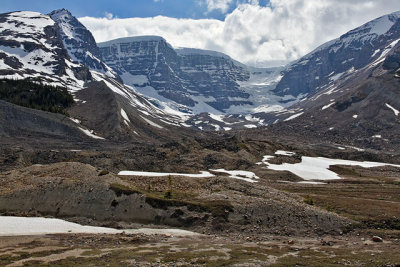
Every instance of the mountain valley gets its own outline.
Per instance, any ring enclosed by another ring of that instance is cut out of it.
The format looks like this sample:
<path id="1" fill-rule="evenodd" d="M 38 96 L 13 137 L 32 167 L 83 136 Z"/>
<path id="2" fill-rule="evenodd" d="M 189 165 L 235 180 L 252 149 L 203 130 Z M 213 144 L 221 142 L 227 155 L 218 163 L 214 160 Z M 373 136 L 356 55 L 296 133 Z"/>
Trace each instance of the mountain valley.
<path id="1" fill-rule="evenodd" d="M 161 36 L 134 36 L 97 43 L 89 30 L 67 10 L 61 8 L 46 15 L 36 12 L 22 11 L 0 14 L 0 199 L 0 224 L 3 217 L 53 217 L 81 224 L 124 230 L 118 234 L 57 232 L 51 235 L 18 235 L 13 239 L 0 230 L 0 265 L 40 266 L 57 265 L 72 266 L 118 265 L 122 262 L 128 266 L 229 266 L 236 265 L 319 266 L 324 265 L 397 266 L 400 262 L 396 252 L 400 246 L 400 138 L 400 13 L 396 12 L 376 19 L 349 32 L 284 67 L 258 68 L 245 65 L 220 52 L 188 48 L 174 48 Z M 186 230 L 190 234 L 182 236 L 171 227 Z"/>

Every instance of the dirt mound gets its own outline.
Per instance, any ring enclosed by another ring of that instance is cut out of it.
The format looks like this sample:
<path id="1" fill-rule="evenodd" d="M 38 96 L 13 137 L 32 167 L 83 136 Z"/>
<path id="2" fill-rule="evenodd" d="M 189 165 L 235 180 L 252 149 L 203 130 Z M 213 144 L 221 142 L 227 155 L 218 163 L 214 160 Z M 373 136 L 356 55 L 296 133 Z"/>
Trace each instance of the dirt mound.
<path id="1" fill-rule="evenodd" d="M 259 183 L 252 184 L 226 177 L 201 178 L 175 177 L 154 178 L 144 177 L 119 177 L 112 173 L 104 174 L 104 170 L 83 163 L 57 163 L 48 165 L 37 165 L 6 172 L 0 173 L 0 210 L 1 214 L 24 215 L 50 215 L 61 218 L 80 218 L 78 221 L 95 225 L 104 225 L 116 227 L 122 227 L 130 223 L 153 224 L 182 227 L 204 233 L 223 232 L 234 232 L 241 236 L 256 235 L 262 233 L 292 234 L 307 233 L 335 233 L 343 230 L 350 221 L 335 215 L 304 204 L 301 198 L 294 198 L 289 194 L 270 188 L 265 180 L 261 179 Z"/>

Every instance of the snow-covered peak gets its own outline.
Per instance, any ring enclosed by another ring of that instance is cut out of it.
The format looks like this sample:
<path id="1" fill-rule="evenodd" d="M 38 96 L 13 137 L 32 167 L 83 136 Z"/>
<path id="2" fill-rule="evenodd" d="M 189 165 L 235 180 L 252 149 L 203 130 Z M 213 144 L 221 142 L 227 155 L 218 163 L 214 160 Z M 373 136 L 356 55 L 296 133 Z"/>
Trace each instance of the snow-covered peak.
<path id="1" fill-rule="evenodd" d="M 56 21 L 60 19 L 64 19 L 68 18 L 73 17 L 71 13 L 66 9 L 61 9 L 52 11 L 49 15 Z"/>
<path id="2" fill-rule="evenodd" d="M 184 48 L 180 47 L 175 49 L 178 54 L 181 55 L 201 55 L 217 57 L 222 57 L 227 59 L 231 59 L 229 56 L 223 53 L 215 51 L 209 50 L 198 49 L 192 48 Z"/>
<path id="3" fill-rule="evenodd" d="M 99 47 L 105 47 L 118 44 L 125 43 L 144 42 L 166 42 L 166 41 L 163 37 L 157 36 L 135 36 L 131 37 L 125 37 L 112 40 L 104 42 L 98 43 Z"/>
<path id="4" fill-rule="evenodd" d="M 189 48 L 179 47 L 180 48 L 175 48 L 175 52 L 176 51 L 178 55 L 185 56 L 194 56 L 198 55 L 199 56 L 208 56 L 218 58 L 223 58 L 232 62 L 237 66 L 243 67 L 244 68 L 248 68 L 244 64 L 231 58 L 231 57 L 223 53 L 215 51 L 210 50 L 206 50 L 193 48 Z"/>
<path id="5" fill-rule="evenodd" d="M 92 70 L 104 73 L 111 77 L 116 78 L 118 75 L 109 67 L 101 61 L 101 55 L 94 38 L 92 34 L 87 30 L 85 26 L 78 21 L 67 9 L 60 9 L 54 11 L 49 14 L 51 17 L 57 24 L 60 29 L 64 45 L 67 50 L 69 55 L 74 61 L 87 66 Z"/>
<path id="6" fill-rule="evenodd" d="M 9 30 L 9 31 L 21 34 L 24 34 L 32 32 L 43 34 L 44 32 L 44 28 L 48 26 L 53 26 L 55 23 L 50 17 L 37 12 L 23 11 L 17 11 L 19 12 L 14 12 L 7 14 L 7 18 L 8 18 L 6 22 L 2 22 L 0 28 Z"/>
<path id="7" fill-rule="evenodd" d="M 358 35 L 356 36 L 362 35 L 366 35 L 370 34 L 377 35 L 382 35 L 387 33 L 400 17 L 400 11 L 394 13 L 383 16 L 369 22 L 349 32 L 341 37 L 341 39 L 346 37 L 347 36 Z"/>

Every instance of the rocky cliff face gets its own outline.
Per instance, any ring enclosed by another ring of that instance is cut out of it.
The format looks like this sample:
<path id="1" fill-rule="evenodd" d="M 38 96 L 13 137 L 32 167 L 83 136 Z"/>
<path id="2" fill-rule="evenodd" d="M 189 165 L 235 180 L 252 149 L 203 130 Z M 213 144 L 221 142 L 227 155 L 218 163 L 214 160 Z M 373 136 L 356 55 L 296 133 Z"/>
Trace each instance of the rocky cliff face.
<path id="1" fill-rule="evenodd" d="M 61 9 L 51 12 L 49 15 L 56 23 L 58 25 L 64 46 L 67 50 L 69 55 L 73 61 L 77 62 L 86 66 L 92 70 L 104 73 L 113 78 L 117 78 L 117 76 L 112 69 L 102 62 L 100 51 L 91 32 L 84 27 L 68 10 Z"/>
<path id="2" fill-rule="evenodd" d="M 289 108 L 283 119 L 287 122 L 278 124 L 272 127 L 279 131 L 284 131 L 306 136 L 312 140 L 323 140 L 347 145 L 339 146 L 343 150 L 350 149 L 349 144 L 359 150 L 367 148 L 383 149 L 392 153 L 398 151 L 400 147 L 400 143 L 397 137 L 400 127 L 400 82 L 398 71 L 400 64 L 400 37 L 396 32 L 399 24 L 395 24 L 390 31 L 389 36 L 396 39 L 377 51 L 378 55 L 374 55 L 373 60 L 362 68 L 345 73 L 326 87 L 310 95 L 304 100 Z"/>
<path id="3" fill-rule="evenodd" d="M 12 13 L 0 14 L 0 78 L 19 79 L 39 79 L 43 81 L 54 85 L 69 86 L 71 90 L 78 90 L 82 88 L 84 83 L 91 78 L 90 74 L 85 66 L 73 63 L 64 47 L 58 27 L 53 20 L 49 17 L 36 12 L 14 12 Z"/>
<path id="4" fill-rule="evenodd" d="M 237 82 L 249 80 L 249 73 L 245 67 L 222 54 L 210 51 L 190 49 L 173 49 L 163 38 L 154 36 L 144 36 L 119 39 L 99 44 L 103 60 L 120 74 L 126 84 L 135 86 L 140 91 L 146 95 L 152 96 L 160 100 L 168 99 L 185 106 L 194 111 L 223 111 L 234 105 L 252 104 L 248 99 L 250 95 L 242 90 Z"/>
<path id="5" fill-rule="evenodd" d="M 178 115 L 165 112 L 154 105 L 144 97 L 120 82 L 119 76 L 109 67 L 98 58 L 99 50 L 91 33 L 66 10 L 59 10 L 46 15 L 35 12 L 14 12 L 0 15 L 0 79 L 14 79 L 19 80 L 26 79 L 64 87 L 73 95 L 75 104 L 68 111 L 71 118 L 63 116 L 61 120 L 69 120 L 75 130 L 88 139 L 118 141 L 132 139 L 151 141 L 170 138 L 176 134 L 168 130 L 181 125 L 183 118 Z M 16 125 L 17 120 L 10 116 L 2 116 L 2 120 L 11 130 L 32 132 L 32 125 L 25 120 L 21 125 Z M 57 121 L 61 119 L 52 114 L 47 115 L 39 114 L 46 117 L 45 122 L 37 126 L 44 132 L 54 131 L 49 121 L 53 120 Z M 23 116 L 21 109 L 15 108 L 15 118 Z M 54 124 L 62 133 L 65 123 Z"/>
<path id="6" fill-rule="evenodd" d="M 336 81 L 345 75 L 360 69 L 376 61 L 383 59 L 388 51 L 388 47 L 399 40 L 400 36 L 400 12 L 396 12 L 379 18 L 368 23 L 345 34 L 339 38 L 323 45 L 290 66 L 284 71 L 282 80 L 279 83 L 274 91 L 281 96 L 286 95 L 291 95 L 295 96 L 312 94 L 330 86 Z"/>

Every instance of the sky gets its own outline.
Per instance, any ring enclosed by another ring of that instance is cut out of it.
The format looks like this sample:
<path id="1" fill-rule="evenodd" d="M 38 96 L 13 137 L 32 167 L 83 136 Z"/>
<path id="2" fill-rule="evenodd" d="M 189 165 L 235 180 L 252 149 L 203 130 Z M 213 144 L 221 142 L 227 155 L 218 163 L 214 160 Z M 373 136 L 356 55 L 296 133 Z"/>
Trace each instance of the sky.
<path id="1" fill-rule="evenodd" d="M 117 38 L 142 35 L 158 35 L 164 37 L 173 47 L 189 47 L 213 50 L 225 53 L 235 59 L 252 66 L 267 67 L 286 64 L 308 53 L 323 43 L 338 37 L 350 30 L 380 16 L 400 10 L 400 0 L 107 0 L 57 0 L 1 0 L 0 13 L 18 10 L 28 10 L 48 13 L 55 9 L 66 8 L 84 24 L 93 34 L 97 42 L 105 41 Z"/>

